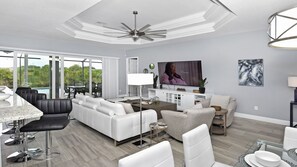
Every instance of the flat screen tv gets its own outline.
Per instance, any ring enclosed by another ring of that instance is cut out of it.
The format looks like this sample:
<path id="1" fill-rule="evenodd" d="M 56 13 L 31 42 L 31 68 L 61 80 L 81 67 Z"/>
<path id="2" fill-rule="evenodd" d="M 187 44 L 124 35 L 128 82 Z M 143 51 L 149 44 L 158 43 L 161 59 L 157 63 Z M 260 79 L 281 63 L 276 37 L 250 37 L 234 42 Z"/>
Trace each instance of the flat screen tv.
<path id="1" fill-rule="evenodd" d="M 186 61 L 166 62 L 159 62 L 158 64 L 158 68 L 160 79 L 160 84 L 176 85 L 189 86 L 198 86 L 198 82 L 203 79 L 202 78 L 202 69 L 201 62 L 202 61 L 199 60 L 195 61 Z"/>

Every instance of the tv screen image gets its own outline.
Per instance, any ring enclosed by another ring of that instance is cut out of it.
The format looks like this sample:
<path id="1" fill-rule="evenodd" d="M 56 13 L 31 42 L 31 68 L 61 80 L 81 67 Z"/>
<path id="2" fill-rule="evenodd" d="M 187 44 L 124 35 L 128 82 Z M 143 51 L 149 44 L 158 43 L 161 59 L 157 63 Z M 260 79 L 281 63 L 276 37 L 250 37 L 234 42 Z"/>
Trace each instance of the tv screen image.
<path id="1" fill-rule="evenodd" d="M 166 62 L 159 62 L 158 64 L 158 68 L 160 79 L 160 84 L 178 85 L 189 86 L 198 86 L 199 81 L 202 80 L 202 71 L 201 62 L 202 61 L 199 60 L 195 61 L 186 61 Z"/>

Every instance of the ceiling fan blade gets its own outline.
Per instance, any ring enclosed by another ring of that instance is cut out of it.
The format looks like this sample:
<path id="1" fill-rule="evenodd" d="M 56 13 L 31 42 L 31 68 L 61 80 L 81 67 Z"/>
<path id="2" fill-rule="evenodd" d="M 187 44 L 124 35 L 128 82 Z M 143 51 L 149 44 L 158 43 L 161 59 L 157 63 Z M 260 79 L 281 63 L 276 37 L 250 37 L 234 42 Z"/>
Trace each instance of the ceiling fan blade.
<path id="1" fill-rule="evenodd" d="M 129 32 L 123 31 L 121 32 L 104 32 L 104 34 L 121 34 L 119 35 L 124 34 L 129 34 Z"/>
<path id="2" fill-rule="evenodd" d="M 166 35 L 156 34 L 146 34 L 147 37 L 156 38 L 166 38 Z"/>
<path id="3" fill-rule="evenodd" d="M 145 31 L 145 34 L 166 34 L 167 32 L 167 30 L 156 30 L 152 31 Z"/>
<path id="4" fill-rule="evenodd" d="M 147 36 L 143 35 L 144 36 L 140 36 L 140 38 L 146 40 L 150 41 L 154 41 L 155 40 Z"/>
<path id="5" fill-rule="evenodd" d="M 131 28 L 124 23 L 121 23 L 125 28 L 131 31 L 133 31 Z"/>
<path id="6" fill-rule="evenodd" d="M 119 36 L 116 38 L 130 38 L 132 36 L 130 34 L 126 34 L 128 35 Z"/>
<path id="7" fill-rule="evenodd" d="M 144 31 L 148 29 L 148 28 L 152 25 L 148 24 L 138 30 L 139 31 Z"/>

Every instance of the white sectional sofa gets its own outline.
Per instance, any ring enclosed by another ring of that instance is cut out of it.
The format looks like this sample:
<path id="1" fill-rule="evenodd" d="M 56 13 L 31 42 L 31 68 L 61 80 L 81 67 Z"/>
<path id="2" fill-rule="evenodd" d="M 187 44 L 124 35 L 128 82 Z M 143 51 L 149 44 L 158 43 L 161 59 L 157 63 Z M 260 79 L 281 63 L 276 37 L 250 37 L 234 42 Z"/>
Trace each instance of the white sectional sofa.
<path id="1" fill-rule="evenodd" d="M 105 135 L 109 136 L 110 138 L 114 139 L 115 143 L 119 142 L 132 137 L 136 136 L 140 134 L 140 112 L 135 112 L 127 114 L 126 113 L 122 104 L 109 102 L 101 98 L 93 98 L 88 96 L 80 95 L 78 94 L 75 99 L 72 100 L 73 104 L 73 109 L 70 116 L 85 124 L 94 129 Z M 157 116 L 156 111 L 152 110 L 142 110 L 143 117 L 142 122 L 142 132 L 144 133 L 150 131 L 149 124 L 153 122 L 157 122 Z"/>

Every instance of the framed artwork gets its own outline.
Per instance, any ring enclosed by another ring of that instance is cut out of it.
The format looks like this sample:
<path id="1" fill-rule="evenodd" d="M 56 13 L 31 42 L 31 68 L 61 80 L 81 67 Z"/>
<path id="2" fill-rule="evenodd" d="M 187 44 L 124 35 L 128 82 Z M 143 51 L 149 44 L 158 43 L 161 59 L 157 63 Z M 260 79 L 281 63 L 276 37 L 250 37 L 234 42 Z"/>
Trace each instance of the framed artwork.
<path id="1" fill-rule="evenodd" d="M 238 60 L 238 67 L 239 85 L 242 86 L 264 86 L 264 72 L 263 59 L 248 59 L 244 60 Z"/>

